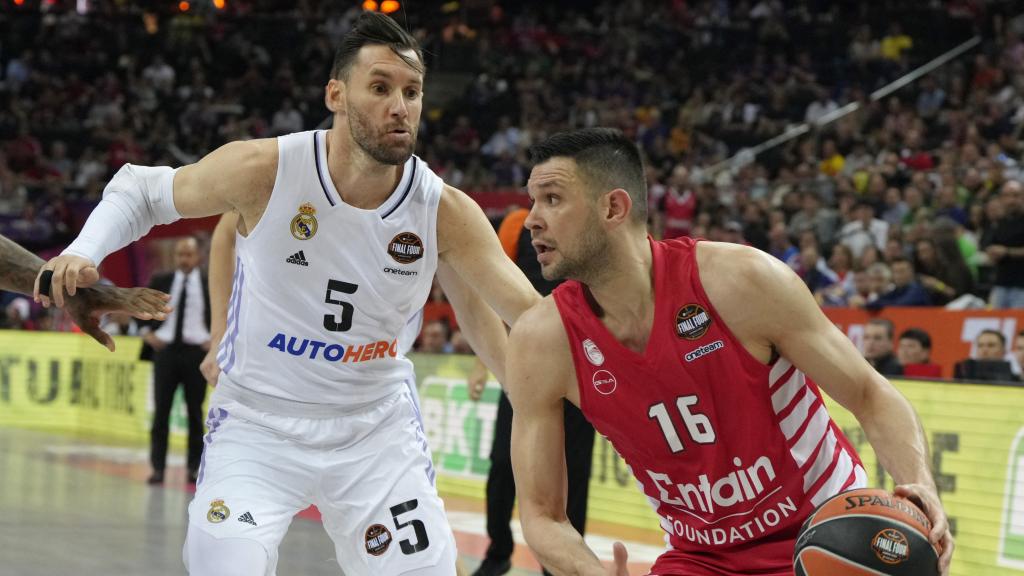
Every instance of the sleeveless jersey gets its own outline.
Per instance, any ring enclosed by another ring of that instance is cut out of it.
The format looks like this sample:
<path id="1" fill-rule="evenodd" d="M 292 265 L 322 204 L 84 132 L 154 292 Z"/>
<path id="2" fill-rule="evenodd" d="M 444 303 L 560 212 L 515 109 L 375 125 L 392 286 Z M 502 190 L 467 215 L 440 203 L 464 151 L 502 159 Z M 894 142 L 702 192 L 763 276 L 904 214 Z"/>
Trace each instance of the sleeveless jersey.
<path id="1" fill-rule="evenodd" d="M 621 345 L 596 316 L 580 282 L 567 282 L 554 290 L 554 297 L 569 339 L 583 413 L 622 456 L 658 515 L 671 549 L 657 561 L 652 574 L 721 575 L 728 574 L 791 575 L 795 539 L 802 522 L 816 506 L 842 490 L 866 485 L 866 474 L 855 451 L 828 414 L 817 387 L 783 357 L 766 366 L 750 355 L 726 326 L 709 301 L 699 279 L 693 239 L 686 238 L 652 243 L 656 315 L 645 353 L 639 354 Z"/>
<path id="2" fill-rule="evenodd" d="M 415 155 L 405 163 L 402 179 L 390 197 L 376 210 L 363 210 L 344 203 L 327 172 L 326 131 L 309 131 L 278 137 L 279 163 L 274 189 L 264 213 L 247 237 L 237 236 L 237 259 L 226 333 L 218 349 L 218 361 L 222 371 L 218 392 L 247 403 L 303 414 L 317 411 L 316 405 L 331 407 L 365 405 L 405 388 L 414 376 L 411 362 L 404 356 L 418 333 L 419 312 L 428 296 L 437 265 L 436 218 L 443 182 Z"/>

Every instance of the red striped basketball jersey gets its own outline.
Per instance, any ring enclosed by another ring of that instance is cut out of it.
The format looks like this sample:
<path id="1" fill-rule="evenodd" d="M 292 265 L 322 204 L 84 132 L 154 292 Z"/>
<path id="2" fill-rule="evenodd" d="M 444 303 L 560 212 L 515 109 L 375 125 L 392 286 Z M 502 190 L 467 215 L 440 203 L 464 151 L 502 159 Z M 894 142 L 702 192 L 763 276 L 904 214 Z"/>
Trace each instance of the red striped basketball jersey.
<path id="1" fill-rule="evenodd" d="M 696 259 L 696 241 L 686 238 L 652 243 L 655 310 L 652 331 L 644 354 L 634 352 L 617 341 L 595 314 L 580 282 L 565 282 L 553 294 L 568 335 L 584 414 L 625 460 L 659 517 L 671 549 L 656 562 L 652 574 L 693 575 L 755 574 L 762 575 L 792 575 L 792 557 L 798 528 L 814 507 L 842 490 L 866 486 L 866 475 L 857 454 L 827 412 L 817 387 L 783 357 L 766 366 L 750 355 L 719 317 L 700 283 Z"/>

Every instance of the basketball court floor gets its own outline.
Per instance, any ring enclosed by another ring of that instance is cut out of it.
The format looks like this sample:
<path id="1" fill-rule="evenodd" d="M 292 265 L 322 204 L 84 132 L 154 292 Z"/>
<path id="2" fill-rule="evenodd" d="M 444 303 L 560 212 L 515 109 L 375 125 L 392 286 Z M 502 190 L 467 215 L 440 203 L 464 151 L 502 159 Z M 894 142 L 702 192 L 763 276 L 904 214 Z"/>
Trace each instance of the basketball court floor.
<path id="1" fill-rule="evenodd" d="M 183 456 L 171 452 L 165 485 L 153 488 L 145 483 L 149 470 L 147 449 L 22 429 L 0 428 L 0 576 L 108 576 L 112 575 L 161 576 L 185 574 L 181 554 L 187 522 L 186 510 L 193 491 L 186 483 Z M 280 549 L 279 576 L 336 576 L 340 574 L 333 547 L 314 508 L 296 517 Z M 449 516 L 466 566 L 473 570 L 479 563 L 487 544 L 482 506 L 448 502 Z M 644 574 L 660 549 L 628 542 L 632 574 Z M 539 574 L 539 567 L 523 543 L 516 525 L 518 542 L 511 576 Z M 588 535 L 588 541 L 597 553 L 610 555 L 613 539 Z"/>

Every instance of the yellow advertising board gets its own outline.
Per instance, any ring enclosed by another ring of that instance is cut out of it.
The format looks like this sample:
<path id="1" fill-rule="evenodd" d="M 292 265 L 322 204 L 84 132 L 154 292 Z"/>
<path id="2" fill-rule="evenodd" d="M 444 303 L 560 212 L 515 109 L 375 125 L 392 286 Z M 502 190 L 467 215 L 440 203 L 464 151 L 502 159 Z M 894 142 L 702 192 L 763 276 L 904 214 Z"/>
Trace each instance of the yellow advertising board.
<path id="1" fill-rule="evenodd" d="M 954 576 L 1024 575 L 1024 387 L 977 385 L 897 380 L 895 384 L 918 410 L 931 445 L 933 470 L 958 542 L 952 572 Z M 141 444 L 148 442 L 151 413 L 149 364 L 137 361 L 140 341 L 133 338 L 117 338 L 117 352 L 112 354 L 82 335 L 0 331 L 0 426 L 20 426 L 72 433 L 100 435 Z M 474 360 L 468 357 L 414 355 L 426 434 L 433 450 L 441 494 L 483 500 L 498 399 L 498 387 L 492 382 L 479 402 L 470 401 L 465 381 Z M 606 529 L 628 531 L 632 540 L 645 533 L 653 543 L 662 541 L 657 518 L 622 461 L 606 441 L 599 437 L 595 445 L 588 518 Z M 860 427 L 849 413 L 830 402 L 831 413 L 861 455 L 872 485 L 892 488 L 892 482 L 882 471 Z"/>

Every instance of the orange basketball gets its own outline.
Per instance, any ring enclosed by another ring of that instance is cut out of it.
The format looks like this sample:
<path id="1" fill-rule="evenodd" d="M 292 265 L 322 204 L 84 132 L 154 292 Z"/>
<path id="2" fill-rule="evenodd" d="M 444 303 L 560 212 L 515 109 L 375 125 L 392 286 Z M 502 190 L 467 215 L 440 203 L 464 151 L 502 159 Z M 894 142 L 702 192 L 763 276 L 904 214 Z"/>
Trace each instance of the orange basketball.
<path id="1" fill-rule="evenodd" d="M 923 512 L 911 502 L 881 489 L 869 488 L 848 491 L 835 496 L 821 505 L 805 522 L 798 537 L 794 557 L 795 576 L 867 576 L 880 574 L 898 576 L 932 576 L 938 574 L 938 551 L 927 539 L 932 526 Z"/>

